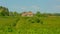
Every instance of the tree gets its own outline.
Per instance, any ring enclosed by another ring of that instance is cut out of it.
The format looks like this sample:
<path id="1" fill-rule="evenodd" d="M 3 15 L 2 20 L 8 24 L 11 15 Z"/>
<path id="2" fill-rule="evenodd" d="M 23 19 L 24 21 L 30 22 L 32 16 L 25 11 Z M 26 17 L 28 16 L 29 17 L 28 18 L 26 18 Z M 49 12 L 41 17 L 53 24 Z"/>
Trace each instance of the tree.
<path id="1" fill-rule="evenodd" d="M 12 13 L 15 15 L 13 16 L 18 16 L 19 15 L 16 11 Z"/>
<path id="2" fill-rule="evenodd" d="M 60 13 L 55 13 L 52 15 L 56 16 L 60 16 Z"/>
<path id="3" fill-rule="evenodd" d="M 0 16 L 9 16 L 9 12 L 8 8 L 0 6 Z"/>
<path id="4" fill-rule="evenodd" d="M 38 11 L 37 10 L 36 16 L 39 17 L 41 16 L 40 12 Z"/>
<path id="5" fill-rule="evenodd" d="M 15 16 L 12 14 L 14 13 L 10 11 L 9 14 L 9 16 Z"/>

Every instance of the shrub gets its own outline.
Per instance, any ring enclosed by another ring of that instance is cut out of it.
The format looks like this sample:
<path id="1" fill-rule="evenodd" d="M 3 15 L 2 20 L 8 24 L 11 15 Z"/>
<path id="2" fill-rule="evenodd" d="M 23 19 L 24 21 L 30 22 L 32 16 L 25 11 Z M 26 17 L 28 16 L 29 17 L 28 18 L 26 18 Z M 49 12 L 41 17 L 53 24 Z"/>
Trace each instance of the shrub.
<path id="1" fill-rule="evenodd" d="M 38 23 L 40 23 L 40 19 L 37 18 L 36 21 Z"/>
<path id="2" fill-rule="evenodd" d="M 43 22 L 41 21 L 42 20 L 36 17 L 31 17 L 30 19 L 29 17 L 27 21 L 31 23 L 39 23 L 43 24 Z"/>
<path id="3" fill-rule="evenodd" d="M 12 28 L 8 28 L 8 32 L 12 32 L 14 30 Z"/>

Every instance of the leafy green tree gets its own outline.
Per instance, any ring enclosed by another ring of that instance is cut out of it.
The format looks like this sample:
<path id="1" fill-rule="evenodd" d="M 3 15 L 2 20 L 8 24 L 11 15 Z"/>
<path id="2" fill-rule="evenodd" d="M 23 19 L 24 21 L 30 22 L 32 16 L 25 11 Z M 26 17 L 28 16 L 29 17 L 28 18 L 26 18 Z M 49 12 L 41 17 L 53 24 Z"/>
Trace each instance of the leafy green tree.
<path id="1" fill-rule="evenodd" d="M 8 8 L 0 6 L 0 16 L 9 16 L 9 12 Z"/>
<path id="2" fill-rule="evenodd" d="M 60 16 L 60 13 L 54 13 L 53 16 Z"/>
<path id="3" fill-rule="evenodd" d="M 9 14 L 9 16 L 14 16 L 13 12 L 10 11 Z"/>
<path id="4" fill-rule="evenodd" d="M 38 10 L 36 13 L 37 18 L 38 17 L 42 16 L 41 15 L 41 14 Z"/>
<path id="5" fill-rule="evenodd" d="M 18 16 L 19 15 L 16 11 L 12 13 L 15 15 L 13 16 Z"/>

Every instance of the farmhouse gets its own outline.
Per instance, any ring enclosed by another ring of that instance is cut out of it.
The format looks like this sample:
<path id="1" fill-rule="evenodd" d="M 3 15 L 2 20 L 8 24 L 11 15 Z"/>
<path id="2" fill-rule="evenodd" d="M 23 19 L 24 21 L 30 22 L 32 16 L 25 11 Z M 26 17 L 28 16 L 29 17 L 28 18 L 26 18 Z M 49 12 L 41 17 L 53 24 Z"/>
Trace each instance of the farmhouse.
<path id="1" fill-rule="evenodd" d="M 34 15 L 31 11 L 27 12 L 24 12 L 20 15 L 23 16 L 29 16 L 30 17 Z"/>

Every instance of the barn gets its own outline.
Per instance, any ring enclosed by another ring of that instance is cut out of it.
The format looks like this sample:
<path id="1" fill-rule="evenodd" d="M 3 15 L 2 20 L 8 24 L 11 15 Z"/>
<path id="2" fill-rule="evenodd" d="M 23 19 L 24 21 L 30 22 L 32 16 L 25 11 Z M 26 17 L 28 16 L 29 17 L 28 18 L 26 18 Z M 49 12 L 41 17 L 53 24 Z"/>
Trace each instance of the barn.
<path id="1" fill-rule="evenodd" d="M 28 12 L 24 12 L 20 15 L 22 16 L 26 16 L 31 17 L 35 15 L 30 11 Z"/>

